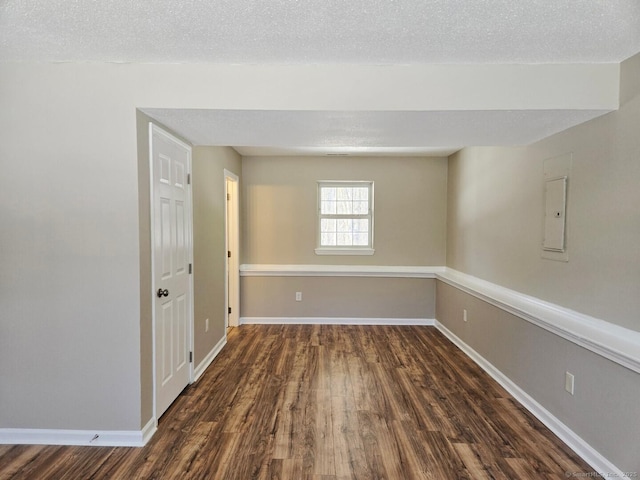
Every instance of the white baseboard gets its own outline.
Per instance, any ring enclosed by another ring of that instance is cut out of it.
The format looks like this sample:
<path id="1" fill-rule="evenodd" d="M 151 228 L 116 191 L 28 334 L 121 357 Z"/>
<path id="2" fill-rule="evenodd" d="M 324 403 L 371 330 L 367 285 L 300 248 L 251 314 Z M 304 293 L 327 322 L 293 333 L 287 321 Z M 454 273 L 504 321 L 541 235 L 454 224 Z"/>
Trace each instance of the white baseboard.
<path id="1" fill-rule="evenodd" d="M 619 469 L 546 409 L 499 370 L 442 324 L 436 320 L 434 325 L 441 332 L 505 389 L 531 413 L 592 467 L 606 477 L 624 478 L 623 472 Z"/>
<path id="2" fill-rule="evenodd" d="M 157 428 L 157 421 L 153 418 L 139 431 L 115 431 L 93 430 L 70 430 L 48 429 L 24 429 L 0 428 L 0 444 L 60 445 L 77 446 L 118 447 L 143 447 L 153 435 Z"/>
<path id="3" fill-rule="evenodd" d="M 204 372 L 217 356 L 225 345 L 226 345 L 227 341 L 226 332 L 225 334 L 198 366 L 196 368 L 194 371 L 193 383 L 197 381 L 201 377 Z"/>
<path id="4" fill-rule="evenodd" d="M 366 318 L 344 317 L 240 317 L 240 324 L 313 324 L 336 325 L 419 325 L 434 326 L 435 319 L 417 318 Z"/>
<path id="5" fill-rule="evenodd" d="M 149 440 L 150 440 L 157 430 L 158 422 L 156 418 L 152 417 L 142 429 L 142 437 L 143 445 L 146 445 Z"/>

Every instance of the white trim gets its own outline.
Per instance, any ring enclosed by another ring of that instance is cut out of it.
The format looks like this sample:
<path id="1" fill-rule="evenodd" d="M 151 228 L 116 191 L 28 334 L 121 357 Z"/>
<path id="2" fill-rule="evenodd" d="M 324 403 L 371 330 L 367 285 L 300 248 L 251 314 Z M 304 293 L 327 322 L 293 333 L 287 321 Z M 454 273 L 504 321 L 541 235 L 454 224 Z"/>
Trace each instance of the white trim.
<path id="1" fill-rule="evenodd" d="M 373 255 L 375 251 L 374 248 L 374 181 L 368 180 L 363 181 L 319 180 L 317 183 L 317 210 L 318 214 L 317 221 L 316 255 Z M 348 219 L 360 218 L 369 220 L 368 238 L 368 242 L 366 246 L 336 246 L 322 245 L 321 238 L 321 223 L 323 218 Z M 367 186 L 368 196 L 368 214 L 323 214 L 321 206 L 322 204 L 322 188 L 347 187 L 362 188 L 360 187 Z"/>
<path id="2" fill-rule="evenodd" d="M 195 368 L 194 375 L 194 379 L 192 383 L 197 381 L 217 356 L 225 345 L 226 345 L 227 341 L 226 333 L 217 344 L 213 348 L 201 363 Z"/>
<path id="3" fill-rule="evenodd" d="M 434 326 L 435 319 L 417 318 L 368 318 L 346 317 L 241 317 L 240 320 L 241 325 L 246 324 L 273 324 L 282 325 L 286 324 L 290 325 L 303 324 L 332 325 L 413 325 Z"/>
<path id="4" fill-rule="evenodd" d="M 231 171 L 223 169 L 225 205 L 224 207 L 225 243 L 224 261 L 225 267 L 225 328 L 238 326 L 239 322 L 240 302 L 240 283 L 239 260 L 241 256 L 239 237 L 239 177 Z M 234 182 L 232 198 L 228 199 L 230 193 L 228 187 L 228 181 Z M 229 303 L 230 291 L 230 278 L 235 291 Z M 228 218 L 230 200 L 232 204 L 232 219 Z M 231 261 L 227 255 L 230 250 L 233 253 Z M 229 314 L 229 307 L 231 307 L 233 314 Z"/>
<path id="5" fill-rule="evenodd" d="M 142 439 L 143 445 L 146 445 L 148 442 L 157 431 L 158 422 L 156 417 L 152 417 L 143 428 L 141 432 L 142 434 Z"/>
<path id="6" fill-rule="evenodd" d="M 244 277 L 253 276 L 312 276 L 316 277 L 320 276 L 375 277 L 420 278 L 436 278 L 437 274 L 445 271 L 445 267 L 419 266 L 379 266 L 357 265 L 284 265 L 262 264 L 244 264 L 240 266 L 240 275 Z"/>
<path id="7" fill-rule="evenodd" d="M 636 372 L 640 374 L 640 333 L 539 299 L 506 288 L 448 268 L 437 275 L 437 279 L 525 320 Z"/>
<path id="8" fill-rule="evenodd" d="M 359 247 L 348 248 L 332 247 L 320 247 L 315 249 L 315 255 L 339 255 L 346 256 L 373 255 L 376 249 L 364 247 L 366 248 Z"/>
<path id="9" fill-rule="evenodd" d="M 156 431 L 157 426 L 155 418 L 152 418 L 142 430 L 138 431 L 70 430 L 46 429 L 22 429 L 6 428 L 0 429 L 0 444 L 58 445 L 77 446 L 116 447 L 141 447 L 146 444 Z"/>
<path id="10" fill-rule="evenodd" d="M 592 467 L 598 472 L 609 477 L 614 476 L 618 478 L 624 478 L 623 472 L 552 414 L 499 370 L 442 324 L 436 320 L 434 325 L 441 332 L 505 389 L 530 412 Z"/>
<path id="11" fill-rule="evenodd" d="M 152 342 L 152 406 L 153 417 L 157 420 L 156 411 L 157 396 L 156 391 L 157 378 L 156 369 L 156 303 L 154 294 L 155 286 L 155 223 L 154 216 L 155 212 L 154 208 L 155 200 L 154 167 L 153 154 L 153 134 L 156 127 L 152 122 L 149 122 L 148 127 L 149 159 L 149 185 L 150 205 L 149 209 L 150 221 L 150 231 L 149 236 L 151 245 L 150 246 L 151 290 L 150 294 L 152 298 L 151 300 Z"/>

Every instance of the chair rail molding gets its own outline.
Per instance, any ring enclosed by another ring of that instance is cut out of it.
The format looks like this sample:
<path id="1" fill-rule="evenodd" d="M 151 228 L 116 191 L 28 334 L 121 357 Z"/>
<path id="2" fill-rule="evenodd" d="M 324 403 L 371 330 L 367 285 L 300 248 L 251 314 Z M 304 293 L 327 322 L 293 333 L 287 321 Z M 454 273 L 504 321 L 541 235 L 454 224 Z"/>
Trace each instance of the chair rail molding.
<path id="1" fill-rule="evenodd" d="M 449 268 L 435 274 L 437 279 L 491 304 L 606 358 L 637 373 L 640 373 L 640 332 L 625 328 L 621 326 L 512 290 Z"/>
<path id="2" fill-rule="evenodd" d="M 240 268 L 240 276 L 245 277 L 383 277 L 394 278 L 433 278 L 459 289 L 604 357 L 640 374 L 640 332 L 623 327 L 507 288 L 444 266 L 400 266 L 271 264 L 242 264 Z"/>
<path id="3" fill-rule="evenodd" d="M 361 265 L 325 265 L 271 264 L 242 264 L 240 268 L 240 275 L 244 277 L 257 276 L 273 276 L 277 277 L 288 276 L 308 276 L 317 277 L 322 276 L 333 277 L 337 276 L 354 277 L 384 277 L 407 278 L 435 278 L 438 273 L 445 271 L 445 267 L 431 266 L 383 266 Z"/>

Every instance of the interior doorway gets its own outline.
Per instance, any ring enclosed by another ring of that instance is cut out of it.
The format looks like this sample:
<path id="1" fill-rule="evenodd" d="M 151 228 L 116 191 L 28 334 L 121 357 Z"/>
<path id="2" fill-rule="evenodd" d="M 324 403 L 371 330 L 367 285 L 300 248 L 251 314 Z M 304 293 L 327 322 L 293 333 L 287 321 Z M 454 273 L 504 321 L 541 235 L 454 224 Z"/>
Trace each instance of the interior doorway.
<path id="1" fill-rule="evenodd" d="M 226 267 L 226 295 L 227 305 L 225 321 L 225 328 L 236 327 L 239 325 L 240 306 L 239 251 L 239 177 L 233 173 L 225 169 L 224 171 L 225 183 L 225 196 L 226 200 L 225 219 L 226 243 L 227 256 Z"/>

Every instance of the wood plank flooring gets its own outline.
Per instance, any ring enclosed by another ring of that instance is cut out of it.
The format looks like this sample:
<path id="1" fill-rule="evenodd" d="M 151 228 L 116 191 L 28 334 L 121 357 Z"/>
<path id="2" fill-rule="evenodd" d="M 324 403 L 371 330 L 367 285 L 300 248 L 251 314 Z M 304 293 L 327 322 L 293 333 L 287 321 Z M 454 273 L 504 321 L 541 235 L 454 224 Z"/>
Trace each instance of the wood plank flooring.
<path id="1" fill-rule="evenodd" d="M 267 326 L 249 325 L 231 330 L 226 346 L 197 383 L 187 388 L 160 420 L 158 432 L 144 448 L 29 446 L 0 445 L 0 479 L 83 479 L 282 479 L 286 480 L 407 479 L 563 479 L 567 472 L 585 473 L 593 471 L 577 456 L 433 327 L 401 326 Z"/>

